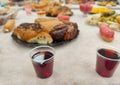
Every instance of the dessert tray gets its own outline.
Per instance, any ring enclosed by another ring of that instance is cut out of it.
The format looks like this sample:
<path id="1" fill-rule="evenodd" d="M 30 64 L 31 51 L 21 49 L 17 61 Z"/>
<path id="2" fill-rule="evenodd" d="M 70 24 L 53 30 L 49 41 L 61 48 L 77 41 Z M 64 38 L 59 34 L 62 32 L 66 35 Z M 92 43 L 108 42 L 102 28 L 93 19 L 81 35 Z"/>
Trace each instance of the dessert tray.
<path id="1" fill-rule="evenodd" d="M 70 42 L 75 39 L 76 39 L 79 34 L 79 29 L 76 35 L 73 39 L 67 41 L 63 41 L 57 42 L 59 41 L 53 41 L 53 43 L 49 44 L 43 44 L 33 43 L 29 43 L 21 40 L 17 38 L 17 36 L 13 34 L 11 36 L 15 42 L 21 45 L 28 47 L 34 47 L 42 45 L 48 45 L 53 47 L 62 45 Z"/>

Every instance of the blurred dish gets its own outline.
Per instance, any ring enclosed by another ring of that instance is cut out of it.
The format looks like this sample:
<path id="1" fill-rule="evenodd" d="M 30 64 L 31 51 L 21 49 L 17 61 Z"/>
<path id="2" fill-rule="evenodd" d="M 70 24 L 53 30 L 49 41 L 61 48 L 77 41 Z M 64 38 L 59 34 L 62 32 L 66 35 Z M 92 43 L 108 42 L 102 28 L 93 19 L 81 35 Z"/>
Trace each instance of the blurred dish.
<path id="1" fill-rule="evenodd" d="M 117 4 L 117 2 L 113 1 L 101 1 L 97 3 L 98 5 L 103 6 L 116 6 Z"/>
<path id="2" fill-rule="evenodd" d="M 6 7 L 0 7 L 0 26 L 5 24 L 8 19 L 14 19 L 16 16 L 18 12 L 18 10 L 14 8 Z"/>
<path id="3" fill-rule="evenodd" d="M 69 7 L 62 5 L 61 4 L 61 3 L 50 1 L 52 2 L 47 3 L 47 1 L 43 1 L 45 0 L 41 1 L 40 2 L 40 3 L 35 4 L 31 4 L 32 10 L 35 11 L 45 11 L 47 16 L 55 17 L 60 14 L 63 15 L 69 15 L 69 16 L 73 15 L 73 13 Z"/>
<path id="4" fill-rule="evenodd" d="M 112 12 L 108 12 L 99 14 L 93 14 L 93 15 L 88 17 L 86 21 L 89 25 L 93 25 L 98 26 L 102 24 L 108 25 L 110 28 L 116 31 L 119 31 L 120 33 L 120 22 L 119 24 L 120 18 L 120 14 L 118 14 L 114 11 L 110 11 Z"/>
<path id="5" fill-rule="evenodd" d="M 107 12 L 113 11 L 105 7 L 93 7 L 90 13 L 90 14 L 94 14 Z"/>
<path id="6" fill-rule="evenodd" d="M 10 12 L 9 14 L 8 14 L 1 16 L 0 17 L 0 26 L 4 25 L 7 21 L 9 18 L 10 20 L 11 14 Z"/>

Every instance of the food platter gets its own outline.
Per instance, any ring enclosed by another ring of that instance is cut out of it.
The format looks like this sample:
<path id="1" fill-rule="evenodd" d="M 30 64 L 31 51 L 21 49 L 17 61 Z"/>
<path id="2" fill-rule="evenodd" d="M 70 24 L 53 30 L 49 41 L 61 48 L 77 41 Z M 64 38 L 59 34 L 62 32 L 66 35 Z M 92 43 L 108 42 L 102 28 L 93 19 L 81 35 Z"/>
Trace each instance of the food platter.
<path id="1" fill-rule="evenodd" d="M 76 39 L 79 34 L 79 30 L 78 29 L 76 36 L 72 39 L 67 41 L 63 41 L 57 42 L 58 41 L 53 41 L 53 43 L 49 44 L 43 44 L 33 43 L 29 43 L 21 40 L 17 38 L 18 37 L 13 34 L 10 36 L 12 37 L 15 42 L 16 40 L 16 44 L 17 43 L 24 46 L 29 47 L 34 47 L 42 45 L 48 45 L 53 47 L 62 45 L 68 43 L 73 40 Z"/>

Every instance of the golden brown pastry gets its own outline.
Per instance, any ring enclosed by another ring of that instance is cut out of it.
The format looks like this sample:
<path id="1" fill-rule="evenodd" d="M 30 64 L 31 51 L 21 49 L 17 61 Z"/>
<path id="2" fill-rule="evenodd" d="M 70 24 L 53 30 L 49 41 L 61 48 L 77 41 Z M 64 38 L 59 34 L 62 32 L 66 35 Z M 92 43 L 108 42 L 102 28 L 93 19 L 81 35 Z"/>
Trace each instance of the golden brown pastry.
<path id="1" fill-rule="evenodd" d="M 67 6 L 62 6 L 59 4 L 55 2 L 51 4 L 47 7 L 46 8 L 45 10 L 48 16 L 56 16 L 60 14 L 65 15 L 69 15 L 70 17 L 73 13 L 70 8 L 66 7 Z"/>
<path id="2" fill-rule="evenodd" d="M 15 29 L 14 30 L 13 34 L 17 36 L 18 39 L 31 43 L 35 43 L 44 44 L 52 43 L 53 41 L 52 37 L 51 36 L 48 32 L 44 31 L 42 26 L 38 23 L 24 23 L 22 24 Z"/>
<path id="3" fill-rule="evenodd" d="M 8 33 L 6 32 L 11 32 L 14 27 L 15 23 L 15 21 L 13 20 L 8 20 L 6 24 L 4 25 L 3 32 Z"/>
<path id="4" fill-rule="evenodd" d="M 41 24 L 44 28 L 45 31 L 50 32 L 54 27 L 55 26 L 59 24 L 62 24 L 63 22 L 57 19 L 53 18 L 39 18 L 35 20 L 35 23 L 37 23 Z"/>
<path id="5" fill-rule="evenodd" d="M 64 40 L 71 40 L 72 39 L 77 35 L 78 31 L 78 27 L 77 23 L 72 23 L 70 22 L 65 24 L 68 26 L 68 29 L 64 37 Z"/>
<path id="6" fill-rule="evenodd" d="M 43 28 L 42 27 L 40 24 L 30 23 L 22 23 L 22 24 L 15 28 L 13 34 L 17 36 L 17 38 L 19 38 L 21 40 L 27 41 L 32 38 L 38 35 L 38 33 L 40 33 Z"/>
<path id="7" fill-rule="evenodd" d="M 48 32 L 44 32 L 43 30 L 43 32 L 41 31 L 38 35 L 28 40 L 27 42 L 34 43 L 44 44 L 48 44 L 53 42 L 53 40 L 51 36 Z"/>
<path id="8" fill-rule="evenodd" d="M 75 38 L 76 34 L 77 36 L 78 31 L 78 27 L 76 23 L 68 22 L 68 23 L 57 25 L 54 27 L 55 28 L 51 30 L 50 33 L 52 37 L 55 41 L 62 41 L 73 40 L 71 39 Z"/>
<path id="9" fill-rule="evenodd" d="M 52 0 L 42 0 L 38 3 L 32 3 L 31 6 L 34 11 L 40 10 L 44 10 L 48 5 L 49 4 L 54 1 Z"/>

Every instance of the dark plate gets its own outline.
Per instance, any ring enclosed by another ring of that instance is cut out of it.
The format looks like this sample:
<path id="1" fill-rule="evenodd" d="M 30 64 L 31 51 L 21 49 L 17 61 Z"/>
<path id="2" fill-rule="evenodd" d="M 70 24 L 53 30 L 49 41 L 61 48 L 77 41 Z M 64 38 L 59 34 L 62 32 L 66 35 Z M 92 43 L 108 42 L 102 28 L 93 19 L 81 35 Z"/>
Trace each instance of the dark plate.
<path id="1" fill-rule="evenodd" d="M 57 15 L 55 16 L 50 15 L 52 14 L 46 14 L 46 16 L 51 17 L 57 17 Z M 73 15 L 73 11 L 72 13 L 67 16 L 72 16 Z"/>
<path id="2" fill-rule="evenodd" d="M 19 39 L 18 39 L 16 35 L 13 34 L 11 35 L 13 39 L 14 40 L 19 44 L 29 47 L 34 47 L 42 45 L 47 45 L 45 44 L 31 43 L 26 42 Z M 78 32 L 74 38 L 70 40 L 66 41 L 62 41 L 58 42 L 59 41 L 54 41 L 53 43 L 49 44 L 46 44 L 48 45 L 53 47 L 56 46 L 62 45 L 67 43 L 70 42 L 70 41 L 75 39 L 75 37 L 76 39 L 79 33 L 79 29 Z"/>
<path id="3" fill-rule="evenodd" d="M 89 14 L 95 14 L 97 13 L 89 12 Z"/>

